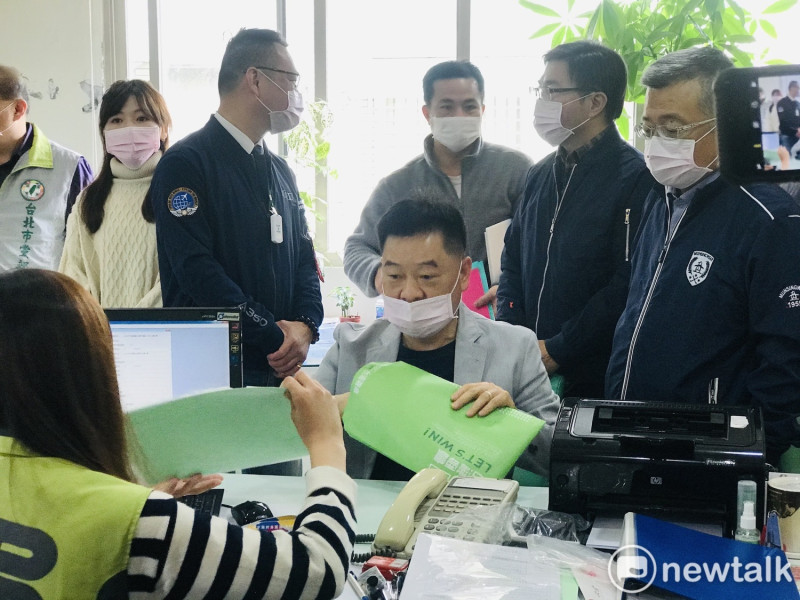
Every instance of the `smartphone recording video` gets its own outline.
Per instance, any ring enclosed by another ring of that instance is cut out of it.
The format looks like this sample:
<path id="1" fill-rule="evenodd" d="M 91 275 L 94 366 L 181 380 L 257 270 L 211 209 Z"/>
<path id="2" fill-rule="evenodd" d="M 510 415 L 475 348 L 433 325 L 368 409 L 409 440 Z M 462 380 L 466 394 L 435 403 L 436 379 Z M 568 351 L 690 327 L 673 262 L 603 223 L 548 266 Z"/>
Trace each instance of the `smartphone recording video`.
<path id="1" fill-rule="evenodd" d="M 715 85 L 720 163 L 720 169 L 723 176 L 736 183 L 759 182 L 780 182 L 800 179 L 800 65 L 776 65 L 763 67 L 729 69 L 720 74 Z"/>

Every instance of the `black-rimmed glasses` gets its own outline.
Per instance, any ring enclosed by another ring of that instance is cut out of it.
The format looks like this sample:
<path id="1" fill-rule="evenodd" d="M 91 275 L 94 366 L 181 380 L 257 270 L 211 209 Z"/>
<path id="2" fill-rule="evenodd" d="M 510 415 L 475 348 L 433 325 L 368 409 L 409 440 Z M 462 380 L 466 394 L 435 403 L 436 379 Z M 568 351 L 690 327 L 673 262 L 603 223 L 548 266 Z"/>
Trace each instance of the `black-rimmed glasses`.
<path id="1" fill-rule="evenodd" d="M 297 89 L 299 85 L 300 78 L 300 74 L 291 71 L 265 66 L 254 66 L 253 68 L 260 70 L 265 70 L 283 74 L 287 76 L 287 80 Z"/>
<path id="2" fill-rule="evenodd" d="M 565 87 L 561 88 L 545 86 L 543 87 L 535 87 L 531 89 L 535 94 L 537 98 L 548 100 L 550 99 L 552 95 L 557 94 L 576 91 L 583 91 L 583 88 L 573 87 Z"/>

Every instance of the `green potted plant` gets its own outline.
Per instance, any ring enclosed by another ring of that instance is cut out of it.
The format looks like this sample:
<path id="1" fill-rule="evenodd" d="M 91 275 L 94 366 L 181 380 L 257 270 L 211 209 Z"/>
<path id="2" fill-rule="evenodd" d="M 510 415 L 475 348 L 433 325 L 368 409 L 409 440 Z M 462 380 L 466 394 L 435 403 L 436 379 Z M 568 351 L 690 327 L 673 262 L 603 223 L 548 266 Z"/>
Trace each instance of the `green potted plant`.
<path id="1" fill-rule="evenodd" d="M 754 41 L 754 34 L 760 30 L 774 39 L 777 35 L 775 28 L 767 19 L 784 12 L 796 4 L 797 0 L 778 0 L 768 4 L 757 14 L 750 13 L 733 0 L 598 0 L 594 10 L 580 13 L 573 0 L 559 3 L 518 0 L 521 6 L 537 14 L 539 27 L 530 38 L 550 37 L 551 46 L 580 39 L 594 39 L 619 52 L 627 66 L 628 78 L 626 100 L 635 103 L 639 110 L 644 100 L 645 90 L 640 81 L 641 75 L 650 63 L 667 53 L 693 46 L 710 44 L 729 53 L 738 67 L 751 66 L 757 57 L 740 47 Z M 630 118 L 624 111 L 617 124 L 624 137 L 629 138 Z"/>
<path id="2" fill-rule="evenodd" d="M 340 322 L 360 322 L 360 315 L 351 315 L 350 310 L 354 305 L 355 297 L 349 286 L 338 286 L 332 290 L 330 295 L 336 298 L 336 306 L 340 308 L 341 312 L 339 319 Z"/>

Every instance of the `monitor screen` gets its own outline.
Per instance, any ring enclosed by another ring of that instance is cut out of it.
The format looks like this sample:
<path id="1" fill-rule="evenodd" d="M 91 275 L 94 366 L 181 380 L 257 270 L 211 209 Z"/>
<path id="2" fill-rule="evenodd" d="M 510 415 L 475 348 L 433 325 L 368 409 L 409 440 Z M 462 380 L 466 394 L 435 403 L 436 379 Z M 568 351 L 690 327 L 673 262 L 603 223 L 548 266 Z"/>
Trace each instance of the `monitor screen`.
<path id="1" fill-rule="evenodd" d="M 105 309 L 112 333 L 115 361 L 123 410 L 127 412 L 187 395 L 218 389 L 242 386 L 241 315 L 237 308 L 150 308 L 146 309 Z"/>

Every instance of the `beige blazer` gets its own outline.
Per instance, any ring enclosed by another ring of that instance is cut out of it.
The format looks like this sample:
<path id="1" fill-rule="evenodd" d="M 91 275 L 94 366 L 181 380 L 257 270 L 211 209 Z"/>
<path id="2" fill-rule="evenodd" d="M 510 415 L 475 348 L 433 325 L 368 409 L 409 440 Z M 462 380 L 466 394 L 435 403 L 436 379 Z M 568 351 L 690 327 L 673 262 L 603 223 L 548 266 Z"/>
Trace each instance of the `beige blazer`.
<path id="1" fill-rule="evenodd" d="M 454 379 L 455 383 L 490 382 L 508 391 L 519 409 L 544 420 L 546 424 L 517 462 L 517 466 L 546 476 L 549 471 L 549 458 L 553 427 L 560 403 L 559 397 L 553 392 L 542 362 L 537 337 L 527 328 L 487 319 L 471 310 L 462 303 L 458 310 L 459 322 L 456 337 Z M 334 331 L 334 344 L 326 354 L 316 374 L 316 379 L 333 394 L 349 392 L 352 379 L 357 370 L 369 362 L 387 362 L 396 361 L 402 333 L 384 318 L 367 325 L 341 322 Z M 376 452 L 345 434 L 347 453 L 347 473 L 354 478 L 369 478 L 376 460 Z"/>

